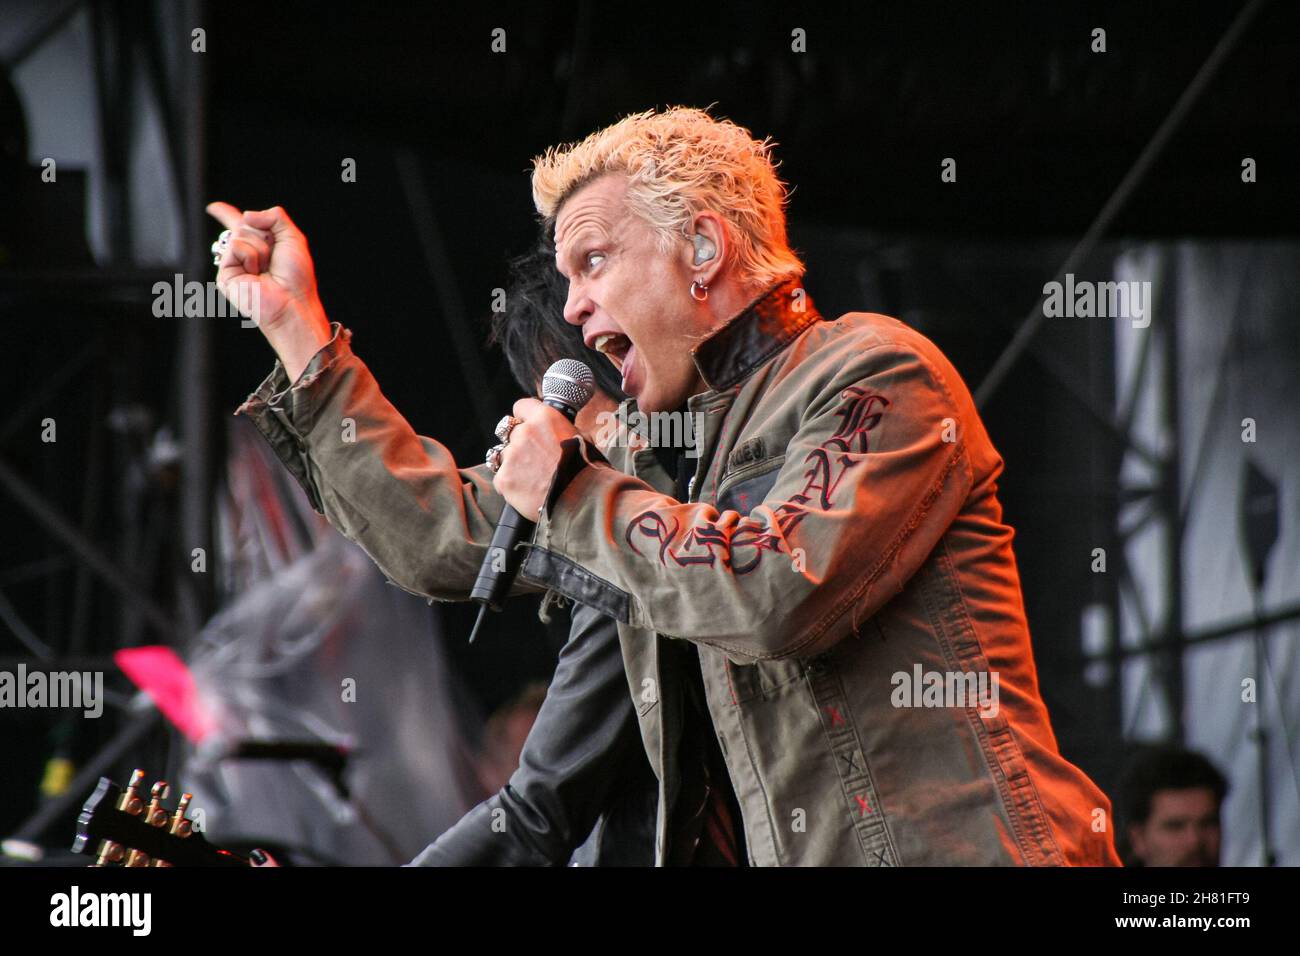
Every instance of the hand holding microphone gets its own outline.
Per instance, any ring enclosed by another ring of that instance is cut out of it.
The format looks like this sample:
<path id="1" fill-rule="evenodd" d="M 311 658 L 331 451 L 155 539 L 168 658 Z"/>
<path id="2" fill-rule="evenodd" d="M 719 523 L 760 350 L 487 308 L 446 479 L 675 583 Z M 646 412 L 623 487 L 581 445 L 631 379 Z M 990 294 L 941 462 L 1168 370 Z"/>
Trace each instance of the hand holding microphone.
<path id="1" fill-rule="evenodd" d="M 488 459 L 495 472 L 494 486 L 507 501 L 470 596 L 482 606 L 470 638 L 472 643 L 488 609 L 499 610 L 517 572 L 520 558 L 517 546 L 534 529 L 533 517 L 541 510 L 552 481 L 562 462 L 562 442 L 577 435 L 573 420 L 594 394 L 594 377 L 585 363 L 565 358 L 553 364 L 543 378 L 543 400 L 523 399 L 514 405 L 514 415 L 503 419 L 497 430 L 502 443 L 491 450 Z"/>

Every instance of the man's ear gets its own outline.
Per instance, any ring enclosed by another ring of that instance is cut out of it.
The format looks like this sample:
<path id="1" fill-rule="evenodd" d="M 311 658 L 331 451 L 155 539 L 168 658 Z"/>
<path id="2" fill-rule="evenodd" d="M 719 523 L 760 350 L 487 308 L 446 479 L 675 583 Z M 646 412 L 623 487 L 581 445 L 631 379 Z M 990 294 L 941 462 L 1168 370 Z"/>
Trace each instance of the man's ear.
<path id="1" fill-rule="evenodd" d="M 1127 832 L 1129 843 L 1136 855 L 1144 856 L 1146 852 L 1146 843 L 1144 829 L 1138 824 L 1132 823 L 1128 825 Z"/>
<path id="2" fill-rule="evenodd" d="M 705 211 L 696 214 L 692 223 L 692 234 L 685 251 L 687 266 L 694 280 L 707 287 L 712 284 L 722 270 L 727 260 L 729 252 L 726 223 L 720 216 L 710 211 Z"/>

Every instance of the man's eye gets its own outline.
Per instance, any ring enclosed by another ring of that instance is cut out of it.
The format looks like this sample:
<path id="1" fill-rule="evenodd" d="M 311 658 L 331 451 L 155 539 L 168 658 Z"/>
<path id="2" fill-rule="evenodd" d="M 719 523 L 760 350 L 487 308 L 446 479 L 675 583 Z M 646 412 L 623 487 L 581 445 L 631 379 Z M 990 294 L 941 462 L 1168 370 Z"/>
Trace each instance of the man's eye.
<path id="1" fill-rule="evenodd" d="M 604 253 L 595 252 L 587 253 L 586 262 L 588 269 L 594 268 L 599 262 L 605 258 Z"/>

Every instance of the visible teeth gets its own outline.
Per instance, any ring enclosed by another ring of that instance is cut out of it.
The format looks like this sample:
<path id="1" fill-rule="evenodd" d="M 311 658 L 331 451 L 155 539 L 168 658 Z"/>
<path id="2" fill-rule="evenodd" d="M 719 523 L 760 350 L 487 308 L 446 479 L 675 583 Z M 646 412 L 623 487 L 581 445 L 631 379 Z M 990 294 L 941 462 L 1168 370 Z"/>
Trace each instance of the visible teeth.
<path id="1" fill-rule="evenodd" d="M 610 360 L 617 370 L 621 371 L 624 363 L 624 359 L 631 343 L 625 336 L 619 333 L 610 332 L 600 334 L 593 340 L 592 347 Z"/>

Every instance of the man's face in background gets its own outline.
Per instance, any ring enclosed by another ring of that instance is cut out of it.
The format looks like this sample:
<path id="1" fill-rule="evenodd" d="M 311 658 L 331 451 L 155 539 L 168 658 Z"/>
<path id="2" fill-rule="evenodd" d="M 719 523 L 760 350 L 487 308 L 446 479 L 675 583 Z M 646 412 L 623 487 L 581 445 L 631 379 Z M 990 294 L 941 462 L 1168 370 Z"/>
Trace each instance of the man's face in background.
<path id="1" fill-rule="evenodd" d="M 1129 836 L 1135 854 L 1147 866 L 1211 867 L 1219 865 L 1221 837 L 1219 805 L 1214 793 L 1210 788 L 1158 789 L 1152 797 L 1150 814 L 1145 823 L 1130 825 Z"/>

